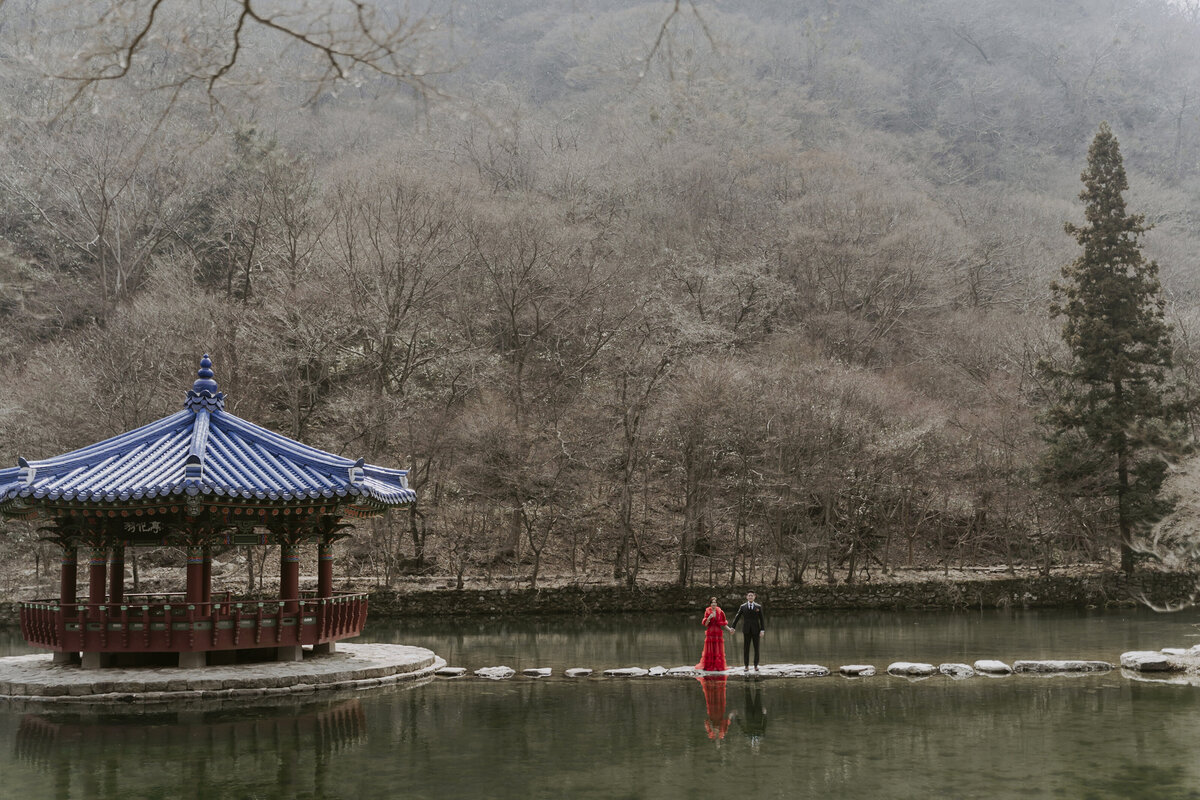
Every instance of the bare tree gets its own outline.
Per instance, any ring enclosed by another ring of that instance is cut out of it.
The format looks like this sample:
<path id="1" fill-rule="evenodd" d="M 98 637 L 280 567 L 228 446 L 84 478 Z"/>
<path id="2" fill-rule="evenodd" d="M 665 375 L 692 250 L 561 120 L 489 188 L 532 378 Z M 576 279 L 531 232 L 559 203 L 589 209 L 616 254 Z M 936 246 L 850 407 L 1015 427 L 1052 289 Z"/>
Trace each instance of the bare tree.
<path id="1" fill-rule="evenodd" d="M 19 198 L 40 223 L 43 235 L 54 239 L 57 246 L 68 248 L 76 261 L 94 276 L 95 317 L 103 321 L 118 303 L 134 295 L 143 285 L 155 257 L 166 250 L 187 218 L 205 172 L 193 149 L 181 141 L 184 131 L 153 126 L 130 107 L 120 107 L 96 119 L 81 115 L 51 137 L 37 136 L 32 129 L 24 129 L 10 143 L 10 153 L 22 159 L 23 168 L 0 175 L 0 185 Z"/>
<path id="2" fill-rule="evenodd" d="M 620 363 L 610 368 L 614 386 L 610 412 L 619 419 L 619 434 L 613 438 L 616 444 L 611 462 L 615 476 L 613 487 L 616 511 L 617 545 L 612 566 L 614 578 L 622 578 L 630 585 L 635 584 L 643 552 L 635 524 L 635 496 L 639 489 L 638 482 L 644 478 L 650 453 L 647 431 L 652 429 L 647 418 L 653 410 L 672 365 L 672 346 L 655 335 L 659 322 L 652 317 L 647 317 L 623 335 L 615 360 Z"/>
<path id="3" fill-rule="evenodd" d="M 76 55 L 52 62 L 51 75 L 73 86 L 68 105 L 111 83 L 130 80 L 146 90 L 163 91 L 172 99 L 195 86 L 205 92 L 212 103 L 221 105 L 223 94 L 266 82 L 261 67 L 281 54 L 293 56 L 298 66 L 294 77 L 308 84 L 310 102 L 337 82 L 362 82 L 379 78 L 394 81 L 424 95 L 434 91 L 432 80 L 449 68 L 431 48 L 447 21 L 427 9 L 410 14 L 391 5 L 346 0 L 290 3 L 280 0 L 222 0 L 216 3 L 176 4 L 161 0 L 123 0 L 79 3 L 72 0 L 53 0 L 10 10 L 49 23 L 42 34 Z"/>

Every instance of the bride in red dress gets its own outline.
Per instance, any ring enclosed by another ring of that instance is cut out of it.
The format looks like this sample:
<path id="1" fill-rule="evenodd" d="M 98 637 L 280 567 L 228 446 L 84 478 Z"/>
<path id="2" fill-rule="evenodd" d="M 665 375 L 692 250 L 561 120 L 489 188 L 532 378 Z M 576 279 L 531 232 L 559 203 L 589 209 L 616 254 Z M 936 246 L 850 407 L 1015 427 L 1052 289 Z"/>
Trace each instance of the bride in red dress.
<path id="1" fill-rule="evenodd" d="M 702 619 L 702 624 L 706 629 L 705 642 L 700 663 L 695 666 L 697 670 L 708 672 L 721 672 L 726 670 L 723 631 L 727 626 L 727 620 L 725 615 L 718 605 L 716 597 L 712 597 Z"/>

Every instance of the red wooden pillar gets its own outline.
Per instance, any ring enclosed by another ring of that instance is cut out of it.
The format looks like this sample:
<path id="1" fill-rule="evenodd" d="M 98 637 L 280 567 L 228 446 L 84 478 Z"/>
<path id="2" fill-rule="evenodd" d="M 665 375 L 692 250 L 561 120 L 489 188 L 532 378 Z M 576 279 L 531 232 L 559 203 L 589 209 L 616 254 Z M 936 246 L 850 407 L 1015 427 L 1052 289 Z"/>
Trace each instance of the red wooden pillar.
<path id="1" fill-rule="evenodd" d="M 203 595 L 202 602 L 207 603 L 211 603 L 211 571 L 212 567 L 211 550 L 211 546 L 204 546 L 202 554 L 203 559 L 202 568 L 202 585 Z"/>
<path id="2" fill-rule="evenodd" d="M 299 545 L 294 543 L 282 543 L 281 548 L 280 576 L 280 600 L 285 603 L 285 610 L 294 612 L 298 610 L 299 586 Z"/>
<path id="3" fill-rule="evenodd" d="M 333 542 L 322 541 L 319 545 L 318 564 L 318 574 L 317 597 L 322 598 L 328 598 L 332 596 L 333 584 Z"/>
<path id="4" fill-rule="evenodd" d="M 319 543 L 318 564 L 318 577 L 317 596 L 323 600 L 318 606 L 318 619 L 319 629 L 323 636 L 329 629 L 329 623 L 332 607 L 329 601 L 333 593 L 333 541 L 323 541 Z M 334 641 L 313 645 L 313 655 L 328 654 L 335 652 L 336 648 Z"/>
<path id="5" fill-rule="evenodd" d="M 60 575 L 59 616 L 57 623 L 60 637 L 65 637 L 65 624 L 68 617 L 74 618 L 77 613 L 75 607 L 77 603 L 77 546 L 63 546 Z M 52 662 L 56 664 L 69 664 L 79 656 L 77 652 L 57 651 L 52 654 Z"/>
<path id="6" fill-rule="evenodd" d="M 77 601 L 77 548 L 73 546 L 68 546 L 63 548 L 61 563 L 60 584 L 60 606 L 65 614 L 67 605 L 74 605 Z"/>
<path id="7" fill-rule="evenodd" d="M 108 550 L 104 547 L 93 547 L 91 552 L 89 568 L 89 602 L 93 607 L 89 609 L 88 617 L 107 626 L 106 614 L 101 614 L 95 606 L 104 605 L 106 596 Z M 103 652 L 84 649 L 81 654 L 81 665 L 83 669 L 97 669 L 105 666 L 106 657 Z M 86 639 L 86 634 L 81 630 L 80 637 Z"/>
<path id="8" fill-rule="evenodd" d="M 186 603 L 191 604 L 202 603 L 204 594 L 203 585 L 203 548 L 199 546 L 187 546 L 186 598 Z"/>
<path id="9" fill-rule="evenodd" d="M 92 547 L 89 566 L 89 603 L 94 604 L 105 604 L 106 588 L 108 551 L 105 547 Z"/>
<path id="10" fill-rule="evenodd" d="M 124 598 L 124 585 L 125 549 L 123 545 L 118 544 L 113 547 L 110 565 L 109 594 L 109 599 L 112 604 L 120 604 Z"/>

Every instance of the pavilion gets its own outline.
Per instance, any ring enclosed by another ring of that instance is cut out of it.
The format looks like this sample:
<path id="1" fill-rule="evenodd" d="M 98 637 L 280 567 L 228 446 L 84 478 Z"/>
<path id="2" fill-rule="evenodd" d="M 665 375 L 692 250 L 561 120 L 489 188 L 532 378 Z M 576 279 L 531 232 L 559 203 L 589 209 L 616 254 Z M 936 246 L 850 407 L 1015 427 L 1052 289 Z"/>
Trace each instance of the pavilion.
<path id="1" fill-rule="evenodd" d="M 20 458 L 16 468 L 0 469 L 0 515 L 44 521 L 43 533 L 62 548 L 60 597 L 20 602 L 21 631 L 29 645 L 53 651 L 56 663 L 81 662 L 84 668 L 161 662 L 165 657 L 185 668 L 253 659 L 300 660 L 307 645 L 316 653 L 333 651 L 335 641 L 360 634 L 367 615 L 367 595 L 333 592 L 333 546 L 348 526 L 342 519 L 376 516 L 416 500 L 403 470 L 383 468 L 318 450 L 253 424 L 228 412 L 206 354 L 181 412 L 90 446 L 38 462 Z M 241 598 L 211 589 L 211 556 L 214 546 L 280 546 L 280 586 L 278 599 Z M 125 548 L 170 546 L 186 549 L 186 592 L 148 595 L 125 594 Z M 317 546 L 318 571 L 316 593 L 300 592 L 300 547 Z M 81 599 L 77 593 L 77 560 L 80 547 L 88 553 L 88 595 Z"/>

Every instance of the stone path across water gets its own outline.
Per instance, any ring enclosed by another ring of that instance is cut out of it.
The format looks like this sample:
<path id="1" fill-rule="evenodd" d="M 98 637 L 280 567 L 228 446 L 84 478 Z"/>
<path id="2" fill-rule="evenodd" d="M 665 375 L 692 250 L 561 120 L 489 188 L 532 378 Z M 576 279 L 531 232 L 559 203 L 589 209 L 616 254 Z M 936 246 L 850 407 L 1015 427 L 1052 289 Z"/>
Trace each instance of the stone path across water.
<path id="1" fill-rule="evenodd" d="M 972 665 L 955 663 L 935 664 L 911 662 L 894 662 L 885 669 L 888 674 L 899 677 L 920 678 L 943 675 L 956 679 L 970 678 L 978 674 L 991 676 L 1010 675 L 1015 673 L 1070 674 L 1104 672 L 1115 668 L 1109 662 L 1076 660 L 1015 661 L 1012 666 L 996 660 L 981 660 Z M 764 664 L 757 670 L 748 671 L 741 667 L 720 671 L 703 671 L 689 665 L 669 668 L 660 665 L 647 668 L 638 666 L 594 670 L 590 668 L 569 668 L 561 674 L 570 679 L 596 678 L 687 677 L 720 677 L 744 679 L 797 678 L 827 677 L 834 671 L 819 664 Z M 547 678 L 554 674 L 553 668 L 529 668 L 519 671 L 507 666 L 502 665 L 478 668 L 472 671 L 462 667 L 443 667 L 435 672 L 438 677 L 457 678 L 469 675 L 492 680 L 504 680 L 521 675 L 534 678 Z M 875 665 L 842 665 L 836 671 L 844 677 L 869 677 L 877 674 Z"/>
<path id="2" fill-rule="evenodd" d="M 338 689 L 359 689 L 432 677 L 446 662 L 425 648 L 404 645 L 339 643 L 335 653 L 308 657 L 298 662 L 273 662 L 197 668 L 109 668 L 85 671 L 76 665 L 55 665 L 49 653 L 0 658 L 0 700 L 20 700 L 53 703 L 175 703 L 181 701 L 257 698 Z"/>
<path id="3" fill-rule="evenodd" d="M 1099 660 L 1018 660 L 1009 664 L 999 660 L 981 659 L 972 664 L 958 663 L 933 664 L 901 661 L 892 663 L 885 669 L 888 675 L 918 680 L 941 674 L 956 681 L 978 676 L 997 677 L 1016 674 L 1051 675 L 1073 675 L 1108 672 L 1116 668 L 1115 664 Z M 596 670 L 578 667 L 565 670 L 564 677 L 577 680 L 602 676 L 606 678 L 673 677 L 719 677 L 752 679 L 824 677 L 834 673 L 828 667 L 810 664 L 766 664 L 756 671 L 738 667 L 719 672 L 705 672 L 690 666 L 668 668 L 661 665 L 647 668 L 638 666 Z M 1200 685 L 1200 644 L 1189 649 L 1165 648 L 1160 651 L 1138 651 L 1122 654 L 1119 665 L 1128 673 L 1184 673 L 1193 677 L 1188 681 Z M 846 678 L 863 678 L 878 674 L 874 665 L 854 664 L 841 666 L 835 671 Z M 514 677 L 517 671 L 505 666 L 477 668 L 473 675 L 498 681 Z M 440 677 L 453 678 L 470 674 L 466 668 L 447 667 L 436 672 Z M 553 675 L 551 668 L 523 669 L 524 676 L 543 678 Z"/>

